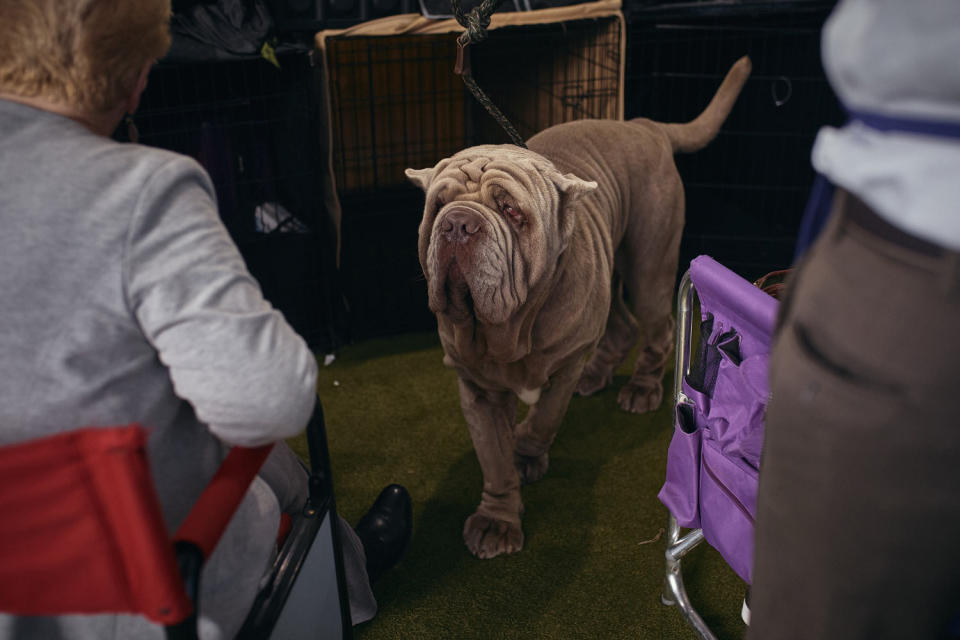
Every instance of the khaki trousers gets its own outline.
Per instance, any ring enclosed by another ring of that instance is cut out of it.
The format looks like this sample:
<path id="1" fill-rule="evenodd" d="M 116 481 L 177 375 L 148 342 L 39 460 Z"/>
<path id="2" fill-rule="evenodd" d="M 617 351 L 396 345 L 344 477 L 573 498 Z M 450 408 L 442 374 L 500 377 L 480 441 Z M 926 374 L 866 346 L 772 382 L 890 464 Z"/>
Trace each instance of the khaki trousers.
<path id="1" fill-rule="evenodd" d="M 956 632 L 960 614 L 960 262 L 957 254 L 908 236 L 882 221 L 856 198 L 840 191 L 829 224 L 796 269 L 783 302 L 771 360 L 771 393 L 760 472 L 753 583 L 751 589 L 752 621 L 746 637 L 751 640 L 814 639 L 863 640 L 945 638 Z"/>

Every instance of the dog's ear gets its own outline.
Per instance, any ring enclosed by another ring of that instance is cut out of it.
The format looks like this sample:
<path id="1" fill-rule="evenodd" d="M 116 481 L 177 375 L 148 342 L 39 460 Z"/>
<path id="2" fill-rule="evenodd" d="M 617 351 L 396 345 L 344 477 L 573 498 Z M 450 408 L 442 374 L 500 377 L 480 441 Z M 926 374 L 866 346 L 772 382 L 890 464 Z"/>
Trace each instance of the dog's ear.
<path id="1" fill-rule="evenodd" d="M 563 174 L 555 170 L 550 177 L 557 187 L 560 197 L 558 216 L 558 224 L 564 247 L 569 239 L 574 225 L 573 204 L 586 194 L 597 189 L 598 185 L 596 181 L 586 181 L 571 173 Z"/>
<path id="2" fill-rule="evenodd" d="M 552 178 L 558 189 L 565 197 L 565 200 L 570 203 L 574 202 L 587 193 L 596 189 L 599 185 L 594 181 L 587 181 L 583 180 L 571 173 L 565 174 L 561 174 L 557 170 Z"/>
<path id="3" fill-rule="evenodd" d="M 405 170 L 406 177 L 414 184 L 420 188 L 425 192 L 427 191 L 435 173 L 435 168 L 431 167 L 431 168 L 420 169 L 418 170 L 409 168 Z"/>

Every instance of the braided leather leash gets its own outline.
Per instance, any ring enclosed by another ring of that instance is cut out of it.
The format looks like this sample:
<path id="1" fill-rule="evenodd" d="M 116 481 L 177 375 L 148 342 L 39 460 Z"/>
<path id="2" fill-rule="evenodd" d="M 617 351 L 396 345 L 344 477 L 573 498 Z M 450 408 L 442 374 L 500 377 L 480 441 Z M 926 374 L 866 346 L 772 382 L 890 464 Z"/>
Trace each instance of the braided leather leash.
<path id="1" fill-rule="evenodd" d="M 477 84 L 472 76 L 470 58 L 469 45 L 479 43 L 486 39 L 491 14 L 499 7 L 503 0 L 482 0 L 481 4 L 465 15 L 463 11 L 460 0 L 451 0 L 452 9 L 457 21 L 466 30 L 457 39 L 458 46 L 457 59 L 454 72 L 462 77 L 463 81 L 475 97 L 508 134 L 515 145 L 526 149 L 525 142 L 503 113 L 492 102 Z"/>

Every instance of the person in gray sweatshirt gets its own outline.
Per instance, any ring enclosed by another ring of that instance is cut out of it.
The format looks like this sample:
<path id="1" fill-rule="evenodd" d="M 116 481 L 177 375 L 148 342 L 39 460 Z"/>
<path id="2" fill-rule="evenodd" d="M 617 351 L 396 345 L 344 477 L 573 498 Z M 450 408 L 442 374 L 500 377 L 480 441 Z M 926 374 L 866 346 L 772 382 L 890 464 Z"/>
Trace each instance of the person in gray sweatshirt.
<path id="1" fill-rule="evenodd" d="M 274 552 L 280 512 L 298 510 L 307 494 L 306 472 L 282 440 L 302 431 L 316 402 L 316 359 L 302 339 L 264 298 L 219 217 L 213 185 L 204 169 L 191 158 L 163 150 L 114 141 L 109 137 L 126 115 L 135 112 L 151 66 L 169 47 L 170 0 L 4 0 L 0 6 L 0 326 L 0 446 L 88 426 L 112 426 L 138 422 L 150 428 L 149 459 L 167 526 L 175 531 L 231 446 L 278 442 L 203 571 L 200 628 L 202 638 L 232 638 L 247 613 Z M 164 630 L 136 616 L 107 615 L 22 618 L 0 614 L 0 638 L 161 638 Z M 377 536 L 361 538 L 341 520 L 340 525 L 353 623 L 370 619 L 377 610 L 365 563 Z M 394 562 L 405 543 L 392 549 Z"/>

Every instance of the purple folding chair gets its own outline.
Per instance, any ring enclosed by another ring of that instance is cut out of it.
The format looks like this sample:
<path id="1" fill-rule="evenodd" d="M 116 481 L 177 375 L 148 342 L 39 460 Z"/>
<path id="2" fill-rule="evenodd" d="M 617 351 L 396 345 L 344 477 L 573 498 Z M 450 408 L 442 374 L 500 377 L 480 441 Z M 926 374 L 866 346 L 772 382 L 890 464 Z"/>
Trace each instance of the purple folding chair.
<path id="1" fill-rule="evenodd" d="M 661 599 L 664 604 L 676 605 L 703 640 L 716 639 L 692 605 L 685 591 L 681 571 L 681 558 L 704 540 L 717 549 L 734 571 L 749 584 L 752 578 L 753 536 L 759 462 L 763 436 L 763 419 L 769 393 L 767 374 L 772 333 L 778 305 L 777 300 L 706 255 L 693 260 L 679 287 L 674 395 L 676 428 L 668 452 L 666 480 L 658 496 L 669 512 L 666 558 L 666 585 Z M 699 349 L 694 362 L 690 362 L 693 323 L 691 316 L 694 292 L 700 300 Z M 681 527 L 692 530 L 681 537 Z"/>

